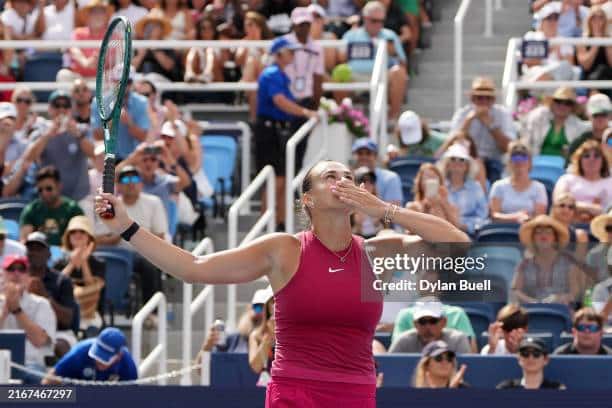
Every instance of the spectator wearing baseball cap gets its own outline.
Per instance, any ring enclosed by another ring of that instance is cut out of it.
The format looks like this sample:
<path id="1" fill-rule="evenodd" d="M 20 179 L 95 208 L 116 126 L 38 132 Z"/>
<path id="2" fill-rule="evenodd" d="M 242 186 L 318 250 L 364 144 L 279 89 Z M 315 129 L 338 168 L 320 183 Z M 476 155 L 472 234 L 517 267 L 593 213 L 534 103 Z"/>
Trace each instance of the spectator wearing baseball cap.
<path id="1" fill-rule="evenodd" d="M 272 41 L 268 53 L 274 57 L 274 63 L 264 69 L 258 79 L 257 104 L 257 120 L 255 126 L 256 167 L 258 172 L 267 165 L 272 165 L 276 175 L 276 194 L 277 200 L 276 223 L 279 230 L 284 229 L 285 209 L 284 201 L 285 191 L 285 172 L 286 168 L 285 157 L 286 144 L 294 129 L 294 123 L 301 118 L 317 118 L 317 112 L 303 107 L 298 104 L 290 88 L 290 80 L 284 70 L 294 61 L 294 51 L 301 46 L 291 42 L 285 37 L 278 37 Z M 296 164 L 301 164 L 303 154 L 296 154 Z M 299 165 L 296 165 L 296 171 L 300 169 Z"/>
<path id="2" fill-rule="evenodd" d="M 521 342 L 519 346 L 518 362 L 522 369 L 523 374 L 522 378 L 516 379 L 506 380 L 497 385 L 497 389 L 549 389 L 562 390 L 566 388 L 562 383 L 544 378 L 544 368 L 549 362 L 548 351 L 545 344 L 541 339 L 530 337 L 525 337 Z"/>
<path id="3" fill-rule="evenodd" d="M 588 140 L 592 140 L 601 141 L 605 132 L 608 127 L 609 122 L 612 118 L 612 104 L 608 96 L 602 93 L 598 93 L 590 96 L 588 100 L 586 108 L 591 124 L 591 129 L 586 131 L 569 145 L 567 157 L 571 157 L 578 147 Z"/>
<path id="4" fill-rule="evenodd" d="M 25 366 L 40 372 L 45 372 L 45 356 L 53 354 L 53 345 L 56 333 L 56 316 L 48 300 L 31 292 L 30 287 L 30 276 L 28 272 L 28 259 L 24 256 L 12 254 L 5 257 L 2 263 L 2 269 L 4 277 L 4 283 L 2 288 L 4 317 L 0 321 L 0 330 L 24 330 L 26 335 L 25 352 Z M 40 378 L 29 374 L 24 379 L 25 384 L 34 384 L 40 382 Z"/>
<path id="5" fill-rule="evenodd" d="M 25 248 L 23 244 L 17 241 L 13 240 L 9 238 L 9 232 L 6 226 L 4 219 L 0 215 L 0 265 L 4 258 L 9 255 L 18 255 L 25 256 L 26 252 Z"/>
<path id="6" fill-rule="evenodd" d="M 9 102 L 0 102 L 0 147 L 4 153 L 3 160 L 4 164 L 11 168 L 23 155 L 26 149 L 27 145 L 25 141 L 17 137 L 16 132 L 16 121 L 17 113 L 15 105 Z"/>
<path id="7" fill-rule="evenodd" d="M 423 352 L 424 348 L 429 344 L 436 341 L 442 340 L 448 345 L 448 349 L 456 353 L 471 353 L 472 351 L 468 337 L 466 334 L 454 329 L 450 329 L 446 328 L 447 320 L 443 313 L 443 308 L 441 303 L 437 301 L 429 301 L 425 302 L 418 302 L 413 312 L 413 320 L 415 328 L 408 330 L 395 338 L 389 350 L 390 353 L 418 353 Z"/>
<path id="8" fill-rule="evenodd" d="M 112 327 L 107 327 L 96 338 L 83 340 L 71 349 L 54 367 L 48 374 L 79 380 L 114 382 L 136 380 L 138 376 L 138 370 L 132 357 L 127 348 L 125 335 L 119 329 Z M 58 384 L 53 378 L 47 377 L 43 380 L 43 384 Z"/>
<path id="9" fill-rule="evenodd" d="M 398 157 L 409 156 L 433 157 L 435 153 L 444 143 L 444 138 L 441 133 L 429 129 L 425 121 L 420 118 L 418 114 L 409 110 L 403 112 L 399 117 L 395 133 L 395 137 L 399 143 L 400 147 Z"/>
<path id="10" fill-rule="evenodd" d="M 355 140 L 352 146 L 352 153 L 357 167 L 364 166 L 375 172 L 376 178 L 376 190 L 380 198 L 384 201 L 399 205 L 403 205 L 403 196 L 400 177 L 397 173 L 382 168 L 377 165 L 378 150 L 378 146 L 374 140 L 366 137 Z"/>
<path id="11" fill-rule="evenodd" d="M 444 341 L 438 340 L 430 343 L 424 348 L 421 354 L 422 356 L 415 370 L 412 383 L 415 388 L 466 388 L 470 386 L 462 381 L 467 368 L 464 363 L 457 371 L 457 366 L 456 353 L 450 349 Z"/>

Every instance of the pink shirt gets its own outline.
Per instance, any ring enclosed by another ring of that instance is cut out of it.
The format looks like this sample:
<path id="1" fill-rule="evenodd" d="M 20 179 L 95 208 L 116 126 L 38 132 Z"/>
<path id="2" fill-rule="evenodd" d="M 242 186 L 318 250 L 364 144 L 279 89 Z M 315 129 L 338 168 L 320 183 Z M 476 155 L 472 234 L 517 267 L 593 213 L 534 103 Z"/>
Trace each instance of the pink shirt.
<path id="1" fill-rule="evenodd" d="M 555 198 L 559 194 L 565 192 L 570 192 L 578 202 L 583 202 L 594 203 L 596 199 L 604 210 L 610 205 L 612 205 L 612 177 L 603 178 L 597 181 L 590 181 L 578 175 L 572 174 L 565 174 L 560 177 L 555 186 L 554 193 Z"/>
<path id="2" fill-rule="evenodd" d="M 290 83 L 291 91 L 295 98 L 299 100 L 313 96 L 313 86 L 314 84 L 313 75 L 317 74 L 323 76 L 325 72 L 324 67 L 324 56 L 322 47 L 314 43 L 310 38 L 306 44 L 300 44 L 293 32 L 285 36 L 291 43 L 298 44 L 305 49 L 296 49 L 294 56 L 294 61 L 285 68 L 285 72 L 290 79 Z"/>
<path id="3" fill-rule="evenodd" d="M 75 29 L 72 36 L 72 39 L 77 41 L 84 40 L 102 40 L 104 36 L 104 32 L 98 35 L 92 35 L 88 27 L 81 27 Z M 80 65 L 76 60 L 72 59 L 70 67 L 71 71 L 78 73 L 82 76 L 87 78 L 96 76 L 96 67 L 90 68 L 86 68 Z M 99 49 L 95 48 L 86 48 L 81 50 L 84 56 L 89 57 L 99 52 Z"/>
<path id="4" fill-rule="evenodd" d="M 294 276 L 275 296 L 276 341 L 275 356 L 272 367 L 272 377 L 283 377 L 360 384 L 375 384 L 376 380 L 372 346 L 375 329 L 382 313 L 382 295 L 371 288 L 374 276 L 365 252 L 363 237 L 353 236 L 352 247 L 344 263 L 320 242 L 310 230 L 298 235 L 301 243 L 301 251 L 299 267 Z M 337 254 L 343 256 L 348 249 Z"/>

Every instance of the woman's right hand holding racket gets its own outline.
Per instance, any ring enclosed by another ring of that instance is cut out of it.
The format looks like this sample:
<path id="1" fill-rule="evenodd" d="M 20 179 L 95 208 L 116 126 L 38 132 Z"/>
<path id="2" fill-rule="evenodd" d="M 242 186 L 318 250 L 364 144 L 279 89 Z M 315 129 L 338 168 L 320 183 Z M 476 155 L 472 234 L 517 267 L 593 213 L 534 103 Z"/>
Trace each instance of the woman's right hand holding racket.
<path id="1" fill-rule="evenodd" d="M 120 234 L 126 230 L 133 222 L 127 213 L 125 206 L 121 200 L 115 195 L 99 191 L 97 196 L 95 198 L 95 203 L 94 208 L 96 213 L 102 220 L 105 225 L 113 232 L 117 234 Z M 114 209 L 114 217 L 108 219 L 104 216 L 110 209 Z"/>

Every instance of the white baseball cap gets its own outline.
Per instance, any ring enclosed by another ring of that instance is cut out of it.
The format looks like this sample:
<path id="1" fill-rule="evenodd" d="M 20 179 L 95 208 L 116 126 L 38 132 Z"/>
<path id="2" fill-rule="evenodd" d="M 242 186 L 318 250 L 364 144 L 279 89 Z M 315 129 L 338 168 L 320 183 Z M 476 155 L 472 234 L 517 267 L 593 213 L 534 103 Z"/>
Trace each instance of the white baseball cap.
<path id="1" fill-rule="evenodd" d="M 320 16 L 322 18 L 326 18 L 326 12 L 324 8 L 321 5 L 317 4 L 310 4 L 308 7 L 309 12 L 312 14 L 316 14 Z"/>
<path id="2" fill-rule="evenodd" d="M 175 128 L 170 120 L 163 123 L 160 134 L 165 136 L 176 137 Z M 179 135 L 185 137 L 187 134 L 187 128 L 183 121 L 179 120 L 174 120 L 174 124 L 178 130 Z"/>
<path id="3" fill-rule="evenodd" d="M 10 117 L 16 118 L 17 114 L 15 106 L 12 103 L 8 102 L 0 102 L 0 120 Z"/>
<path id="4" fill-rule="evenodd" d="M 313 21 L 313 17 L 311 11 L 306 7 L 296 7 L 291 14 L 291 21 L 293 25 L 298 25 L 306 22 L 311 24 Z"/>
<path id="5" fill-rule="evenodd" d="M 561 14 L 562 5 L 560 1 L 554 1 L 547 4 L 541 8 L 538 12 L 534 14 L 534 17 L 539 23 L 546 18 L 553 14 Z"/>
<path id="6" fill-rule="evenodd" d="M 255 292 L 253 296 L 251 304 L 263 304 L 267 303 L 269 299 L 273 297 L 273 292 L 271 286 L 268 286 L 264 289 L 260 289 Z"/>
<path id="7" fill-rule="evenodd" d="M 420 301 L 415 304 L 413 315 L 413 320 L 418 320 L 423 317 L 428 317 L 441 318 L 443 315 L 443 306 L 441 302 L 437 301 Z"/>
<path id="8" fill-rule="evenodd" d="M 612 113 L 612 104 L 609 98 L 606 94 L 598 93 L 600 94 L 595 94 L 590 96 L 587 103 L 587 113 L 591 116 L 603 113 Z"/>
<path id="9" fill-rule="evenodd" d="M 402 143 L 406 145 L 410 145 L 419 143 L 422 139 L 422 126 L 421 121 L 419 117 L 415 112 L 411 111 L 405 111 L 399 117 L 397 125 L 400 131 L 400 135 Z"/>

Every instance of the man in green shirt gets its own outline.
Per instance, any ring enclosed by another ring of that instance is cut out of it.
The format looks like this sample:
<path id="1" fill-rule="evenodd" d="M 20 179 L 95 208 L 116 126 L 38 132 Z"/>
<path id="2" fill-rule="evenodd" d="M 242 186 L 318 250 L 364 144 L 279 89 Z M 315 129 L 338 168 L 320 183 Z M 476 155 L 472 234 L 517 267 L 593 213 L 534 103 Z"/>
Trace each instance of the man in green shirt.
<path id="1" fill-rule="evenodd" d="M 21 241 L 25 242 L 27 236 L 34 231 L 40 231 L 45 233 L 48 239 L 49 245 L 60 245 L 63 234 L 67 225 L 71 218 L 77 215 L 83 215 L 83 211 L 76 202 L 68 198 L 61 196 L 61 187 L 59 171 L 53 166 L 48 166 L 40 169 L 36 176 L 36 184 L 39 194 L 39 198 L 27 205 L 22 212 L 20 218 L 20 233 Z"/>
<path id="2" fill-rule="evenodd" d="M 396 318 L 392 338 L 392 343 L 404 332 L 414 328 L 415 312 L 418 316 L 418 311 L 424 307 L 424 304 L 428 304 L 428 309 L 432 308 L 441 310 L 442 318 L 446 320 L 446 328 L 458 330 L 466 335 L 470 338 L 470 344 L 473 351 L 477 350 L 476 337 L 468 316 L 462 308 L 457 306 L 446 305 L 434 299 L 423 298 L 422 301 L 416 302 L 414 306 L 406 308 L 400 311 Z"/>
<path id="3" fill-rule="evenodd" d="M 592 140 L 601 141 L 604 133 L 608 126 L 609 122 L 612 118 L 612 103 L 606 94 L 594 94 L 589 99 L 587 103 L 587 112 L 589 116 L 591 124 L 591 129 L 585 132 L 570 144 L 568 154 L 568 163 L 571 157 L 571 156 L 582 144 L 588 140 Z"/>

